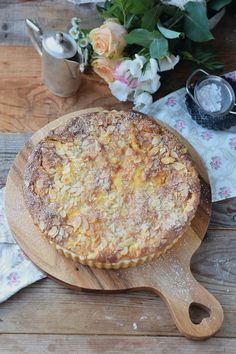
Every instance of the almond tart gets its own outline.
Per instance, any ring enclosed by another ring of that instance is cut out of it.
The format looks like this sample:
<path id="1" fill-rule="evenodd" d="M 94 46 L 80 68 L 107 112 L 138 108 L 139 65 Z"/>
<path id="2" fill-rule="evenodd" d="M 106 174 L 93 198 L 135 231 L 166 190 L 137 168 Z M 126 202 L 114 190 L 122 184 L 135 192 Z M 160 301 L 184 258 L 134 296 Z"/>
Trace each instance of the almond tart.
<path id="1" fill-rule="evenodd" d="M 186 230 L 194 216 L 199 203 L 200 193 L 200 184 L 197 173 L 185 146 L 168 130 L 164 128 L 151 118 L 139 113 L 112 110 L 79 115 L 49 132 L 47 136 L 36 145 L 26 165 L 24 177 L 24 196 L 26 204 L 34 222 L 38 226 L 42 233 L 61 253 L 77 262 L 93 267 L 112 269 L 124 268 L 141 264 L 160 255 L 173 246 Z"/>

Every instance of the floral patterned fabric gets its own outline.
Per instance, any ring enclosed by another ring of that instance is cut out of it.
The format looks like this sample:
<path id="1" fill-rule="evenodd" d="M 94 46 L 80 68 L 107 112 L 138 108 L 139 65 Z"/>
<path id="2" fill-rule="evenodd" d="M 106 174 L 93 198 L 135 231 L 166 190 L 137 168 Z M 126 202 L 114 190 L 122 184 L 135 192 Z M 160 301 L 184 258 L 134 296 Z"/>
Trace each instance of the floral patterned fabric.
<path id="1" fill-rule="evenodd" d="M 4 189 L 1 189 L 0 192 L 0 303 L 4 301 L 21 289 L 36 281 L 45 277 L 46 275 L 35 266 L 27 257 L 24 253 L 19 247 L 12 236 L 5 217 L 4 206 Z"/>
<path id="2" fill-rule="evenodd" d="M 199 154 L 204 162 L 208 172 L 212 190 L 212 200 L 217 201 L 236 196 L 236 126 L 224 131 L 217 131 L 205 129 L 192 120 L 185 106 L 185 96 L 186 92 L 184 88 L 183 88 L 155 102 L 147 108 L 140 110 L 144 113 L 149 114 L 168 124 L 176 130 L 189 141 Z M 226 76 L 236 81 L 236 71 L 227 74 Z"/>

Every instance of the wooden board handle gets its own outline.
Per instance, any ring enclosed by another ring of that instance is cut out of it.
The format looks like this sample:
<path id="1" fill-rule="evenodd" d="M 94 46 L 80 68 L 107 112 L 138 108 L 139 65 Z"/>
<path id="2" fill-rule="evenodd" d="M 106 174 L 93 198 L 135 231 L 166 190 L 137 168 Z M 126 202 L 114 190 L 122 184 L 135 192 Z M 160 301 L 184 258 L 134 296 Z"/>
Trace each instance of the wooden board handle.
<path id="1" fill-rule="evenodd" d="M 223 311 L 222 307 L 216 298 L 212 295 L 202 286 L 198 283 L 189 270 L 189 274 L 186 274 L 186 278 L 170 285 L 171 291 L 169 287 L 166 292 L 164 289 L 152 289 L 161 296 L 168 307 L 171 315 L 177 327 L 182 334 L 192 339 L 199 340 L 207 339 L 216 333 L 221 327 L 224 317 Z M 195 323 L 191 320 L 190 313 L 190 308 L 192 305 L 204 310 L 207 314 L 208 317 L 203 318 L 200 323 Z"/>

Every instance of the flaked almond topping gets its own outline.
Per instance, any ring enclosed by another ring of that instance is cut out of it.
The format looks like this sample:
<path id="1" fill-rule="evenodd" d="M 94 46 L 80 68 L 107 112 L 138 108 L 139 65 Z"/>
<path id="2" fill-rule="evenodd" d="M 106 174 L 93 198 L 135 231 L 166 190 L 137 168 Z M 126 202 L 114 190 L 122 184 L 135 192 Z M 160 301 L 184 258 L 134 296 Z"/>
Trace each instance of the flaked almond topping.
<path id="1" fill-rule="evenodd" d="M 164 164 L 170 164 L 176 161 L 175 160 L 173 157 L 165 157 L 161 159 L 161 162 Z"/>
<path id="2" fill-rule="evenodd" d="M 158 154 L 159 150 L 160 150 L 159 147 L 155 147 L 151 149 L 148 153 L 149 156 L 152 156 Z"/>
<path id="3" fill-rule="evenodd" d="M 77 187 L 71 187 L 70 190 L 70 192 L 74 194 L 75 193 L 79 190 L 78 189 Z"/>
<path id="4" fill-rule="evenodd" d="M 160 240 L 160 244 L 163 245 L 167 243 L 167 239 L 163 238 Z"/>
<path id="5" fill-rule="evenodd" d="M 187 152 L 187 148 L 183 148 L 179 151 L 183 154 L 186 154 Z"/>
<path id="6" fill-rule="evenodd" d="M 125 247 L 120 251 L 120 255 L 124 256 L 128 254 L 129 250 L 129 249 L 127 246 Z"/>
<path id="7" fill-rule="evenodd" d="M 156 136 L 154 137 L 153 137 L 152 141 L 152 145 L 154 145 L 154 146 L 158 144 L 160 142 L 160 138 Z"/>
<path id="8" fill-rule="evenodd" d="M 82 219 L 80 215 L 75 215 L 77 216 L 74 216 L 72 220 L 71 219 L 69 223 L 76 229 L 80 228 L 80 227 L 82 223 Z"/>
<path id="9" fill-rule="evenodd" d="M 61 189 L 61 193 L 65 193 L 66 191 L 70 190 L 70 186 L 66 185 L 64 185 Z"/>
<path id="10" fill-rule="evenodd" d="M 102 249 L 106 247 L 108 243 L 107 242 L 105 238 L 103 238 L 100 243 L 99 245 L 99 249 Z"/>
<path id="11" fill-rule="evenodd" d="M 94 239 L 94 243 L 93 241 L 95 247 L 97 247 L 101 242 L 101 238 L 102 237 L 98 236 Z"/>
<path id="12" fill-rule="evenodd" d="M 69 207 L 72 207 L 74 204 L 74 200 L 72 199 L 71 198 L 68 202 Z"/>
<path id="13" fill-rule="evenodd" d="M 65 230 L 61 227 L 59 231 L 59 236 L 63 237 L 65 234 Z"/>
<path id="14" fill-rule="evenodd" d="M 176 170 L 180 170 L 185 169 L 185 165 L 179 162 L 175 162 L 173 165 L 174 169 Z"/>
<path id="15" fill-rule="evenodd" d="M 130 256 L 135 256 L 137 251 L 138 245 L 137 244 L 133 244 L 129 246 L 129 252 Z"/>
<path id="16" fill-rule="evenodd" d="M 42 232 L 44 232 L 46 224 L 45 226 L 45 224 L 42 220 L 39 224 L 39 227 Z"/>
<path id="17" fill-rule="evenodd" d="M 178 157 L 178 153 L 177 155 L 176 151 L 172 150 L 170 154 L 173 158 L 177 159 Z"/>
<path id="18" fill-rule="evenodd" d="M 140 147 L 138 143 L 136 141 L 132 141 L 131 144 L 131 146 L 133 150 L 138 152 L 139 150 L 140 152 Z"/>
<path id="19" fill-rule="evenodd" d="M 127 247 L 133 244 L 133 238 L 129 238 L 119 243 L 119 247 L 121 247 L 122 248 L 127 246 Z"/>
<path id="20" fill-rule="evenodd" d="M 110 134 L 111 133 L 115 130 L 115 126 L 111 125 L 109 126 L 108 126 L 107 130 Z"/>
<path id="21" fill-rule="evenodd" d="M 84 216 L 82 216 L 82 221 L 83 227 L 85 230 L 86 232 L 89 228 L 89 224 L 87 218 Z"/>
<path id="22" fill-rule="evenodd" d="M 60 213 L 60 214 L 63 218 L 67 216 L 65 215 L 67 215 L 65 210 L 62 210 Z"/>
<path id="23" fill-rule="evenodd" d="M 53 237 L 53 238 L 57 236 L 55 235 L 57 235 L 59 230 L 58 229 L 56 226 L 53 226 L 48 232 L 48 236 Z"/>
<path id="24" fill-rule="evenodd" d="M 55 191 L 56 190 L 60 190 L 62 187 L 60 181 L 56 180 L 54 184 Z"/>
<path id="25" fill-rule="evenodd" d="M 164 154 L 166 151 L 166 149 L 162 147 L 161 149 L 160 147 L 160 154 Z"/>

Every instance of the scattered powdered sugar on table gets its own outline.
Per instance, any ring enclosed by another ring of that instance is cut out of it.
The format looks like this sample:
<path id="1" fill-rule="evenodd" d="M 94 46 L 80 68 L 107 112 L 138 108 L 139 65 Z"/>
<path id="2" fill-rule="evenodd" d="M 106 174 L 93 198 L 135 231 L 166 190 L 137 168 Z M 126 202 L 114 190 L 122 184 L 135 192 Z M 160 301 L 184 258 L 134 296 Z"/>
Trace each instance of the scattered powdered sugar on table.
<path id="1" fill-rule="evenodd" d="M 208 84 L 201 87 L 197 92 L 197 97 L 200 104 L 205 111 L 210 112 L 217 112 L 221 110 L 222 106 L 222 101 L 221 88 L 219 87 L 214 83 L 210 84 Z"/>
<path id="2" fill-rule="evenodd" d="M 117 324 L 119 327 L 123 327 L 124 326 L 123 322 L 117 322 Z"/>

